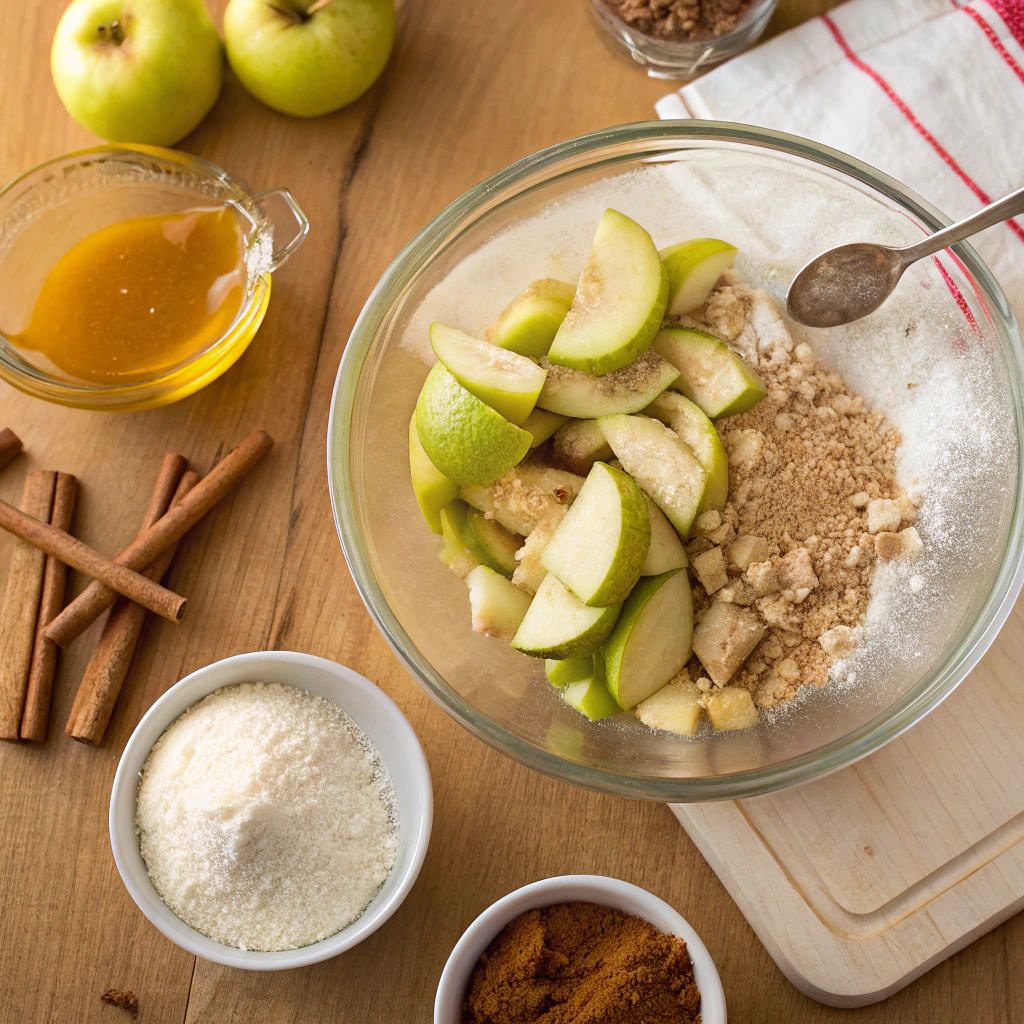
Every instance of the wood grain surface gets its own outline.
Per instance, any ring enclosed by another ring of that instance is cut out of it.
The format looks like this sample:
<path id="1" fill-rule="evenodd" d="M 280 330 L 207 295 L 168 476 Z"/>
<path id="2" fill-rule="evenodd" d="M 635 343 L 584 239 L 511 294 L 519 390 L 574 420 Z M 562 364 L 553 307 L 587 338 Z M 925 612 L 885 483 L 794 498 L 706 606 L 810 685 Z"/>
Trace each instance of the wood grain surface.
<path id="1" fill-rule="evenodd" d="M 0 473 L 0 497 L 17 500 L 26 472 L 37 467 L 74 473 L 82 484 L 74 530 L 104 553 L 117 552 L 133 538 L 163 453 L 183 451 L 201 471 L 256 426 L 268 430 L 278 443 L 266 461 L 188 537 L 168 583 L 191 604 L 184 625 L 150 620 L 103 746 L 90 749 L 61 733 L 100 622 L 61 657 L 49 740 L 43 747 L 3 745 L 0 758 L 0 1022 L 125 1021 L 124 1012 L 98 1001 L 108 986 L 138 994 L 141 1024 L 430 1022 L 435 986 L 448 953 L 466 925 L 491 902 L 521 884 L 552 874 L 577 871 L 609 873 L 647 887 L 677 907 L 704 937 L 721 972 L 733 1022 L 1006 1023 L 1024 1018 L 1024 916 L 1013 919 L 883 1004 L 854 1012 L 827 1009 L 802 996 L 785 980 L 667 807 L 589 793 L 536 775 L 470 738 L 417 688 L 389 651 L 360 604 L 337 542 L 329 508 L 324 454 L 329 396 L 345 339 L 374 282 L 408 238 L 442 207 L 480 179 L 538 148 L 605 125 L 653 117 L 652 104 L 667 88 L 609 53 L 588 22 L 586 0 L 405 1 L 394 56 L 380 83 L 352 107 L 322 119 L 299 121 L 274 114 L 251 99 L 230 76 L 215 110 L 181 147 L 210 158 L 259 189 L 287 184 L 314 225 L 306 244 L 277 276 L 266 322 L 245 357 L 213 386 L 166 410 L 114 415 L 56 409 L 0 386 L 0 422 L 20 434 L 28 452 Z M 163 938 L 131 903 L 112 862 L 106 830 L 109 791 L 119 755 L 134 725 L 154 699 L 183 675 L 217 658 L 266 647 L 301 650 L 346 662 L 395 697 L 421 738 L 434 776 L 436 812 L 431 848 L 417 886 L 391 921 L 356 949 L 312 968 L 263 975 L 222 968 L 190 956 Z M 47 51 L 65 0 L 0 4 L 0 92 L 5 101 L 0 146 L 0 178 L 6 180 L 37 162 L 95 141 L 64 113 L 50 80 Z M 783 0 L 773 26 L 786 27 L 833 5 L 827 0 Z M 13 544 L 0 537 L 0 578 L 6 575 Z"/>

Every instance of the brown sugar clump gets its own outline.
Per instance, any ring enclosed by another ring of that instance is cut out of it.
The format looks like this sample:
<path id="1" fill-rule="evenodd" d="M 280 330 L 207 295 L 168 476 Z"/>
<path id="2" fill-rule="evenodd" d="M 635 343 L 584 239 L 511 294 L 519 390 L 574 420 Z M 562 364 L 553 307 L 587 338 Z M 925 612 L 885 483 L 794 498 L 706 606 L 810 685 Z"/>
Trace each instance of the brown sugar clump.
<path id="1" fill-rule="evenodd" d="M 737 535 L 727 549 L 727 573 L 751 588 L 737 591 L 728 585 L 711 595 L 702 587 L 693 588 L 698 621 L 723 597 L 754 593 L 754 607 L 768 627 L 763 639 L 727 683 L 750 690 L 758 707 L 767 708 L 796 695 L 801 686 L 826 684 L 833 659 L 848 655 L 853 644 L 845 642 L 864 621 L 877 560 L 917 556 L 923 547 L 913 523 L 917 505 L 896 481 L 895 456 L 901 435 L 847 388 L 843 380 L 820 365 L 808 344 L 794 344 L 771 298 L 765 292 L 750 290 L 731 277 L 713 293 L 696 324 L 730 342 L 757 371 L 769 389 L 767 397 L 752 410 L 717 422 L 729 457 L 729 499 L 720 517 Z"/>
<path id="2" fill-rule="evenodd" d="M 128 990 L 119 990 L 110 988 L 99 997 L 101 1002 L 124 1009 L 134 1018 L 138 1017 L 139 1009 L 138 999 L 134 993 Z"/>
<path id="3" fill-rule="evenodd" d="M 750 5 L 751 0 L 604 0 L 607 4 L 624 22 L 642 32 L 662 39 L 693 40 L 719 36 L 731 31 Z"/>
<path id="4" fill-rule="evenodd" d="M 464 1000 L 462 1024 L 697 1024 L 700 1019 L 700 999 L 684 940 L 659 932 L 643 919 L 590 903 L 568 903 L 526 912 L 509 923 L 489 946 L 475 967 Z"/>

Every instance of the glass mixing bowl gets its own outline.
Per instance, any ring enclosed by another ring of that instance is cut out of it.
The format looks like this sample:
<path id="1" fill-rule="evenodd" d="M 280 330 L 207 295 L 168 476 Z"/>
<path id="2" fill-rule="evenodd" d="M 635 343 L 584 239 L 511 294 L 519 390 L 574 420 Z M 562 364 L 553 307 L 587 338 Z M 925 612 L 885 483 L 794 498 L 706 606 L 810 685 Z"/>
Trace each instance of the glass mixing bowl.
<path id="1" fill-rule="evenodd" d="M 608 204 L 641 221 L 661 247 L 681 237 L 721 236 L 740 246 L 739 271 L 780 298 L 805 260 L 835 243 L 864 239 L 904 245 L 949 221 L 896 181 L 838 152 L 781 133 L 715 122 L 635 123 L 577 138 L 526 158 L 480 184 L 443 210 L 405 247 L 377 284 L 353 330 L 338 373 L 328 436 L 328 467 L 334 512 L 345 555 L 363 600 L 390 645 L 419 684 L 472 734 L 536 770 L 573 783 L 630 796 L 682 802 L 751 796 L 817 778 L 876 750 L 929 712 L 962 681 L 996 636 L 1022 586 L 1022 340 L 1011 310 L 988 269 L 968 245 L 915 266 L 883 309 L 855 325 L 828 331 L 792 330 L 905 433 L 900 473 L 925 487 L 919 525 L 928 548 L 922 560 L 879 568 L 864 646 L 841 679 L 821 689 L 808 688 L 753 730 L 685 738 L 647 730 L 631 714 L 592 724 L 563 703 L 544 679 L 543 665 L 471 630 L 466 587 L 438 561 L 438 544 L 418 513 L 408 473 L 407 425 L 427 369 L 425 327 L 442 312 L 455 326 L 479 334 L 517 291 L 536 277 L 578 274 L 599 215 Z"/>
<path id="2" fill-rule="evenodd" d="M 310 225 L 288 189 L 277 187 L 255 195 L 215 164 L 185 153 L 151 146 L 118 144 L 98 146 L 50 160 L 22 174 L 0 191 L 0 322 L 7 331 L 20 330 L 26 323 L 47 273 L 70 247 L 107 225 L 133 217 L 175 213 L 197 207 L 227 205 L 237 216 L 244 247 L 246 282 L 240 309 L 225 332 L 201 350 L 153 378 L 125 384 L 97 385 L 66 378 L 54 369 L 32 361 L 0 334 L 0 378 L 32 396 L 72 407 L 122 411 L 149 408 L 178 401 L 212 382 L 230 368 L 247 348 L 263 320 L 270 297 L 271 276 L 303 241 Z M 275 237 L 273 206 L 293 222 L 287 241 Z"/>

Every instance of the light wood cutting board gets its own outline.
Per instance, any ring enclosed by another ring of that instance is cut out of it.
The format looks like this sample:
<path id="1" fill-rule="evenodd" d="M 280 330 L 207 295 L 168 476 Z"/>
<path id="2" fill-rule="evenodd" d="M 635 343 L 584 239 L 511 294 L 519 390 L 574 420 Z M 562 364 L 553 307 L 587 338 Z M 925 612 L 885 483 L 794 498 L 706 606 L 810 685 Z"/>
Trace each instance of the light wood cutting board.
<path id="1" fill-rule="evenodd" d="M 955 692 L 922 722 L 875 754 L 827 778 L 766 797 L 701 805 L 674 805 L 672 809 L 785 975 L 810 997 L 835 1006 L 858 1006 L 884 999 L 1024 907 L 1024 602 L 1021 598 L 989 653 Z"/>

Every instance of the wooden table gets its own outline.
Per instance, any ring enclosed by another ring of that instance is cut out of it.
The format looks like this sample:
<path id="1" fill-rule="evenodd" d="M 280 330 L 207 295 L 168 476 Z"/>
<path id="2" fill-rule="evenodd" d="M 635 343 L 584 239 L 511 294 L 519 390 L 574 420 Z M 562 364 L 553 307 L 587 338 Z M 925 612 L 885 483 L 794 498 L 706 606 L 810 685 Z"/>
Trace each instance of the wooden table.
<path id="1" fill-rule="evenodd" d="M 361 605 L 338 546 L 328 504 L 324 452 L 329 397 L 346 336 L 375 281 L 405 241 L 435 212 L 482 178 L 536 149 L 593 129 L 652 116 L 652 102 L 667 89 L 609 54 L 588 23 L 585 0 L 405 0 L 392 64 L 372 92 L 347 110 L 311 122 L 283 118 L 258 105 L 230 78 L 212 115 L 183 144 L 260 188 L 285 183 L 304 205 L 313 226 L 307 243 L 278 276 L 265 325 L 246 356 L 215 385 L 169 409 L 122 416 L 60 410 L 0 387 L 0 420 L 21 434 L 29 453 L 1 475 L 0 496 L 17 497 L 26 469 L 40 466 L 74 472 L 83 482 L 75 532 L 102 550 L 114 553 L 133 536 L 162 453 L 181 450 L 204 471 L 221 451 L 258 425 L 277 438 L 274 453 L 241 490 L 192 533 L 173 585 L 191 600 L 186 624 L 151 623 L 103 747 L 87 749 L 61 732 L 96 629 L 71 647 L 61 663 L 50 740 L 42 747 L 1 745 L 0 753 L 0 1022 L 127 1020 L 97 998 L 108 987 L 132 989 L 140 998 L 140 1022 L 429 1022 L 441 967 L 462 930 L 491 902 L 521 884 L 552 874 L 582 871 L 612 874 L 647 887 L 677 907 L 703 935 L 722 973 L 732 1021 L 741 1022 L 1004 1022 L 1024 1019 L 1024 916 L 1010 921 L 881 1006 L 842 1012 L 811 1003 L 785 980 L 666 807 L 581 791 L 530 772 L 470 738 L 422 693 L 392 656 Z M 272 974 L 245 973 L 197 960 L 165 940 L 136 909 L 119 880 L 109 850 L 106 824 L 109 790 L 119 755 L 134 725 L 154 699 L 185 674 L 223 656 L 265 648 L 295 649 L 343 661 L 374 680 L 399 702 L 423 741 L 433 774 L 436 802 L 433 841 L 419 882 L 396 916 L 358 948 L 312 968 Z M 49 43 L 65 0 L 0 5 L 0 93 L 4 98 L 0 177 L 5 180 L 38 161 L 94 142 L 62 110 L 48 72 Z M 778 30 L 833 5 L 829 0 L 784 0 L 772 26 Z M 11 542 L 0 537 L 0 577 L 6 570 Z"/>

